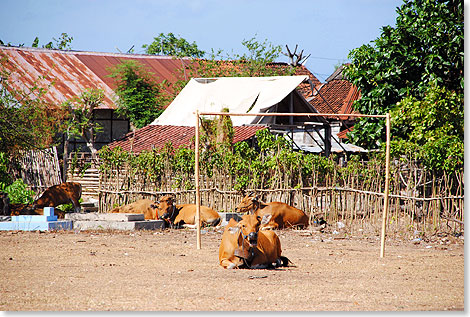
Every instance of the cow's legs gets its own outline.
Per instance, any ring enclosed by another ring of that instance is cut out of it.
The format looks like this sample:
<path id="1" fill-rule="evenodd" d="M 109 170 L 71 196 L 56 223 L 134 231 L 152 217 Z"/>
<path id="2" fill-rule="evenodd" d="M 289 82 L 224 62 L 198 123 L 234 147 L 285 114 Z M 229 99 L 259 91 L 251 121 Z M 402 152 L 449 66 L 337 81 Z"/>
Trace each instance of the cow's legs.
<path id="1" fill-rule="evenodd" d="M 78 200 L 71 198 L 70 201 L 72 204 L 74 208 L 74 210 L 77 214 L 78 213 L 81 211 L 81 206 Z"/>

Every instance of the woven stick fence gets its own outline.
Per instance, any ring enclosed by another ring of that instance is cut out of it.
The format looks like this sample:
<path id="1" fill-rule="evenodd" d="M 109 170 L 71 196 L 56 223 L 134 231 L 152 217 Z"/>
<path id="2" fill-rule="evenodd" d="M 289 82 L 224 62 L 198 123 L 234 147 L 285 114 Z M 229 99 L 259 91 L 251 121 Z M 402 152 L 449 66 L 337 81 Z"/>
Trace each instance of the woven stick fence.
<path id="1" fill-rule="evenodd" d="M 346 224 L 351 228 L 360 228 L 367 225 L 380 230 L 383 205 L 383 192 L 377 189 L 382 185 L 380 179 L 370 184 L 362 184 L 361 189 L 352 180 L 344 187 L 334 186 L 336 180 L 332 178 L 327 186 L 315 186 L 292 189 L 287 188 L 269 189 L 247 189 L 246 192 L 254 192 L 261 195 L 262 199 L 267 202 L 274 201 L 281 201 L 303 210 L 309 215 L 324 218 L 330 225 L 340 221 Z M 407 231 L 411 229 L 429 233 L 440 231 L 459 233 L 464 231 L 464 197 L 447 193 L 446 181 L 443 180 L 427 189 L 437 193 L 441 193 L 445 195 L 421 197 L 410 196 L 399 194 L 390 193 L 389 233 L 395 233 Z M 156 186 L 142 186 L 139 181 L 126 181 L 122 170 L 121 181 L 117 182 L 115 177 L 107 180 L 103 177 L 100 184 L 100 211 L 105 212 L 117 206 L 145 198 L 158 200 L 162 196 L 170 194 L 175 196 L 177 203 L 196 203 L 195 189 L 185 189 L 173 187 L 167 183 L 163 189 Z M 220 212 L 233 212 L 245 194 L 239 191 L 227 189 L 230 185 L 230 180 L 226 178 L 221 178 L 217 180 L 203 176 L 202 184 L 211 184 L 218 183 L 220 186 L 201 189 L 201 204 L 210 206 Z M 118 187 L 125 183 L 130 184 L 126 189 Z M 391 179 L 397 179 L 393 173 Z M 395 183 L 392 188 L 397 187 Z M 350 188 L 354 184 L 355 188 Z"/>

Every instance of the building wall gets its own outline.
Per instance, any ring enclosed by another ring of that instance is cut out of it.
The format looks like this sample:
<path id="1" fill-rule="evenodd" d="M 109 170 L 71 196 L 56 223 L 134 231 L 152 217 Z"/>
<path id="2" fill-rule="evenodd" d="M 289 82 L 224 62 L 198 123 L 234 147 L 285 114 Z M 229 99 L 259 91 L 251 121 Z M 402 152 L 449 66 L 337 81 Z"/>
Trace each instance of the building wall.
<path id="1" fill-rule="evenodd" d="M 126 119 L 117 115 L 114 110 L 110 109 L 95 109 L 95 121 L 101 125 L 103 129 L 97 136 L 96 141 L 96 146 L 98 150 L 111 142 L 116 140 L 120 138 L 130 131 L 130 122 Z M 71 153 L 75 151 L 84 152 L 89 152 L 89 150 L 84 139 L 80 138 L 81 139 L 70 140 L 69 143 L 68 152 Z M 63 153 L 63 142 L 66 141 L 64 137 L 63 140 L 60 153 Z"/>

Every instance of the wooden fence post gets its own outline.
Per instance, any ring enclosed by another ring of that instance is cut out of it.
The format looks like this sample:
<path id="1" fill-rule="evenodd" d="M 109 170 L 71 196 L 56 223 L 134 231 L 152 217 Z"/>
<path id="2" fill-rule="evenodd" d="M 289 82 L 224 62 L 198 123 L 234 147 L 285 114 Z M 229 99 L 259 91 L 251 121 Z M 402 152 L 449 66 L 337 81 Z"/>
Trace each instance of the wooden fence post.
<path id="1" fill-rule="evenodd" d="M 385 240 L 386 230 L 387 218 L 389 203 L 389 185 L 390 163 L 390 115 L 388 112 L 386 115 L 386 154 L 385 181 L 384 200 L 384 204 L 382 224 L 381 241 L 380 257 L 383 258 L 385 251 Z"/>
<path id="2" fill-rule="evenodd" d="M 201 249 L 201 240 L 200 207 L 200 196 L 199 173 L 199 112 L 197 109 L 196 111 L 195 140 L 195 176 L 196 198 L 196 211 L 195 220 L 197 231 L 197 249 Z"/>

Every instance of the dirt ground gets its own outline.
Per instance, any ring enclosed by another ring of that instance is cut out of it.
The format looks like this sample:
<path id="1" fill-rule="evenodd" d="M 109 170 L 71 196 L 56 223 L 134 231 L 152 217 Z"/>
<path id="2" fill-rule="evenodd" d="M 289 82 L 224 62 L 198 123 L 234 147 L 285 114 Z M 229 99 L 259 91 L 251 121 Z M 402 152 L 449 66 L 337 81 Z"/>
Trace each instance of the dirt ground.
<path id="1" fill-rule="evenodd" d="M 158 231 L 104 231 L 0 232 L 0 311 L 260 311 L 427 311 L 464 310 L 464 238 L 443 237 L 419 243 L 408 240 L 387 239 L 384 259 L 380 257 L 380 237 L 375 234 L 346 235 L 295 230 L 277 231 L 281 241 L 283 252 L 296 266 L 271 270 L 225 270 L 218 265 L 218 249 L 222 234 L 220 229 L 203 229 L 201 249 L 196 249 L 196 231 L 188 229 Z"/>

